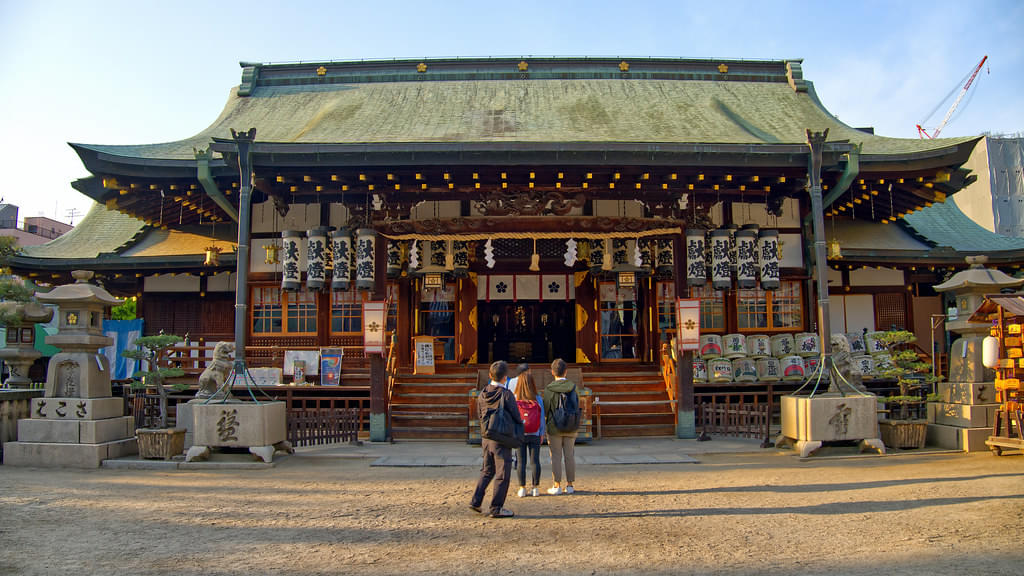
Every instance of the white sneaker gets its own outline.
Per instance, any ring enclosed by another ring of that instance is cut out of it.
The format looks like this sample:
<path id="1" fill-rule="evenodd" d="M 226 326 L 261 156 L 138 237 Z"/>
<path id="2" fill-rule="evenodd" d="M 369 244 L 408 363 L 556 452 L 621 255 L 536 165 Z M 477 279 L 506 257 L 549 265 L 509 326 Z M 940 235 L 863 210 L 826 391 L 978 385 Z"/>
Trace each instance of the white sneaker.
<path id="1" fill-rule="evenodd" d="M 547 488 L 547 493 L 551 495 L 558 495 L 562 492 L 560 487 L 558 486 L 554 486 L 548 489 Z"/>
<path id="2" fill-rule="evenodd" d="M 539 491 L 537 487 L 533 487 L 530 492 L 530 495 L 534 497 L 538 497 L 539 495 Z"/>
<path id="3" fill-rule="evenodd" d="M 527 492 L 525 487 L 520 487 L 517 492 L 517 497 L 522 498 L 526 496 Z"/>
<path id="4" fill-rule="evenodd" d="M 574 486 L 569 485 L 564 489 L 564 493 L 567 494 L 573 494 L 575 491 L 573 487 Z"/>

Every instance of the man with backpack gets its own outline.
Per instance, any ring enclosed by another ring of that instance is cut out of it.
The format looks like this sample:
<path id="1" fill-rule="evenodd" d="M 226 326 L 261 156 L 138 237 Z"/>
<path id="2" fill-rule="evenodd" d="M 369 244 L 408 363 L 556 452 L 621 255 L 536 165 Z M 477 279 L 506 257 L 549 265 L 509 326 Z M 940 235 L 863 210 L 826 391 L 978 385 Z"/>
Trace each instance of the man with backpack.
<path id="1" fill-rule="evenodd" d="M 575 493 L 573 485 L 575 478 L 574 446 L 580 423 L 580 405 L 575 383 L 565 378 L 567 366 L 563 359 L 559 358 L 552 361 L 551 370 L 555 380 L 547 385 L 542 394 L 554 485 L 546 491 L 552 495 Z M 563 489 L 560 485 L 564 460 L 566 485 Z"/>
<path id="2" fill-rule="evenodd" d="M 470 503 L 470 509 L 482 514 L 483 498 L 492 479 L 497 478 L 494 486 L 488 514 L 491 518 L 505 518 L 514 516 L 513 512 L 503 507 L 506 498 L 511 476 L 512 449 L 519 447 L 523 440 L 524 430 L 522 421 L 515 397 L 505 386 L 505 381 L 508 371 L 508 364 L 502 360 L 491 364 L 489 371 L 490 382 L 483 389 L 477 398 L 477 408 L 481 429 L 481 443 L 483 454 L 483 464 L 480 477 Z"/>

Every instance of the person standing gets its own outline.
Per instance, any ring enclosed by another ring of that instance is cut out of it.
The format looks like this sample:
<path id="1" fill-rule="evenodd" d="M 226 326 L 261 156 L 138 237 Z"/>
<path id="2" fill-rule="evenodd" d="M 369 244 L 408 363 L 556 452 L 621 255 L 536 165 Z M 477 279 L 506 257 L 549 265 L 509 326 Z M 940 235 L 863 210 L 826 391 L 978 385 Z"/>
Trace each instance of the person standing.
<path id="1" fill-rule="evenodd" d="M 579 402 L 576 384 L 566 378 L 567 366 L 563 359 L 559 358 L 552 361 L 551 370 L 555 380 L 546 386 L 542 394 L 548 441 L 552 464 L 553 486 L 547 490 L 548 494 L 574 494 L 575 468 L 574 447 L 579 425 Z M 563 468 L 563 460 L 566 481 L 564 489 L 560 486 Z M 571 411 L 575 408 L 574 420 Z"/>
<path id="2" fill-rule="evenodd" d="M 521 498 L 527 495 L 526 480 L 527 462 L 531 469 L 532 487 L 528 494 L 535 497 L 539 495 L 539 489 L 541 469 L 540 460 L 540 445 L 545 432 L 544 402 L 537 392 L 532 376 L 528 371 L 524 371 L 518 377 L 515 394 L 520 413 L 523 418 L 524 426 L 524 441 L 518 451 L 518 472 L 519 488 L 516 495 Z"/>
<path id="3" fill-rule="evenodd" d="M 501 409 L 506 412 L 505 416 L 518 424 L 520 434 L 522 430 L 522 420 L 513 394 L 505 388 L 505 381 L 508 371 L 508 364 L 502 360 L 492 363 L 489 370 L 490 381 L 477 398 L 477 409 L 481 423 L 483 462 L 480 476 L 470 503 L 470 509 L 482 514 L 482 502 L 489 484 L 496 478 L 490 503 L 488 515 L 493 518 L 505 518 L 514 516 L 513 512 L 503 507 L 507 494 L 511 473 L 512 448 L 484 436 L 484 417 L 489 409 L 496 410 Z"/>

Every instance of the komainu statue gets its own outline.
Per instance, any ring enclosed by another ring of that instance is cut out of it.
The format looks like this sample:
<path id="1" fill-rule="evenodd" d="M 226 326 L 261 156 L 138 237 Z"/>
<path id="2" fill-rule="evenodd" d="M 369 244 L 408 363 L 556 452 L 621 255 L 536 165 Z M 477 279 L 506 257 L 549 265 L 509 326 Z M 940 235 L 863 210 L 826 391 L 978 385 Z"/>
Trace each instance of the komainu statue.
<path id="1" fill-rule="evenodd" d="M 859 391 L 866 392 L 866 389 L 863 384 L 863 377 L 859 365 L 852 360 L 851 348 L 848 340 L 844 334 L 840 333 L 831 334 L 831 345 L 832 359 L 839 374 L 846 382 Z M 831 382 L 830 391 L 838 391 L 836 382 Z"/>
<path id="2" fill-rule="evenodd" d="M 199 389 L 196 395 L 197 398 L 212 398 L 224 384 L 232 368 L 235 343 L 222 341 L 217 343 L 214 349 L 213 358 L 207 365 L 199 378 Z M 230 390 L 226 390 L 221 396 L 226 397 L 230 396 Z"/>

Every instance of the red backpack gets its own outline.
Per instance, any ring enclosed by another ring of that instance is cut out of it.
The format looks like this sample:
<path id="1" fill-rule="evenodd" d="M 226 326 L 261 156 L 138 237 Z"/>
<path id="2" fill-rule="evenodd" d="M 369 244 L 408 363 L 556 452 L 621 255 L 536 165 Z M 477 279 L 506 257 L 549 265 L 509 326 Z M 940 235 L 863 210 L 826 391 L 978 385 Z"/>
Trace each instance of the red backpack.
<path id="1" fill-rule="evenodd" d="M 517 405 L 524 424 L 524 434 L 536 434 L 540 428 L 541 417 L 542 417 L 539 404 L 535 401 L 521 400 L 517 400 Z"/>

